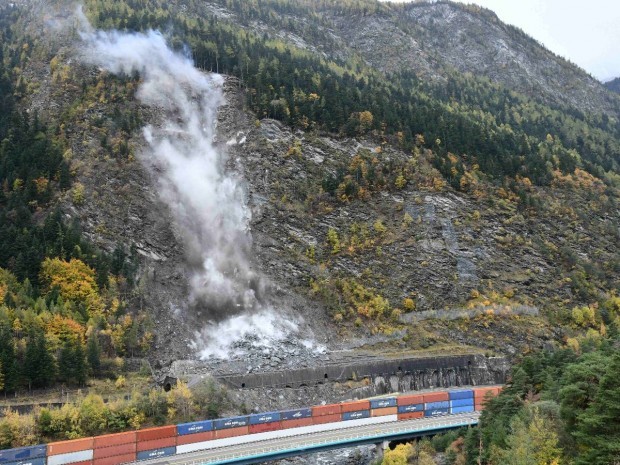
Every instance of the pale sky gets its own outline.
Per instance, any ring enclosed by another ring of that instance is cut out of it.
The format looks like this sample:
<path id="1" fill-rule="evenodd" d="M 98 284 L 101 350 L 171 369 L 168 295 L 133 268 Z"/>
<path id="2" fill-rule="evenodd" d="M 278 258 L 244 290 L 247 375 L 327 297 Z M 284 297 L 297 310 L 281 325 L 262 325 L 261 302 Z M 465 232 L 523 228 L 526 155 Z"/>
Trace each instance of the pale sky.
<path id="1" fill-rule="evenodd" d="M 462 3 L 474 3 L 494 11 L 502 21 L 517 26 L 551 50 L 583 68 L 595 77 L 604 81 L 620 76 L 620 0 L 456 0 Z"/>

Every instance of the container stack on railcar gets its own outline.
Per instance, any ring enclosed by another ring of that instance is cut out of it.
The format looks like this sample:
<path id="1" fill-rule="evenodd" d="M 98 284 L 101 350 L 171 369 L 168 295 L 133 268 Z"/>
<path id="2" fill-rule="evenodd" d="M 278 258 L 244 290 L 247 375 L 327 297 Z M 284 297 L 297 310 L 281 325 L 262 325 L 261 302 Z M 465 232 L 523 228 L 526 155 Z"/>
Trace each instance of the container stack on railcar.
<path id="1" fill-rule="evenodd" d="M 325 405 L 212 420 L 206 420 L 134 431 L 52 443 L 43 445 L 5 450 L 0 450 L 0 465 L 118 465 L 124 463 L 157 458 L 255 441 L 335 429 L 410 420 L 428 417 L 467 413 L 482 410 L 489 399 L 499 394 L 501 386 L 426 392 Z"/>

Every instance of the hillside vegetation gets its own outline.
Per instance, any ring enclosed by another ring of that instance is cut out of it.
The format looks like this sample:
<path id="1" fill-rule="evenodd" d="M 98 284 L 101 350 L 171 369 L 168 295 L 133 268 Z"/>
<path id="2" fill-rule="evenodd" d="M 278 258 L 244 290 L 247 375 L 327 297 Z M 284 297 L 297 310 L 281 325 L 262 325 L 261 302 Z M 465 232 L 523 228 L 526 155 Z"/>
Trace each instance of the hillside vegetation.
<path id="1" fill-rule="evenodd" d="M 325 315 L 337 338 L 349 342 L 380 340 L 377 350 L 414 350 L 457 345 L 515 356 L 551 345 L 570 348 L 575 358 L 589 344 L 603 348 L 618 315 L 613 303 L 620 285 L 620 217 L 618 207 L 620 183 L 620 99 L 577 68 L 546 51 L 521 32 L 500 23 L 490 11 L 443 2 L 402 6 L 371 1 L 218 0 L 178 4 L 156 0 L 84 1 L 84 13 L 96 28 L 132 31 L 163 30 L 176 50 L 188 50 L 198 68 L 229 75 L 219 130 L 224 141 L 241 132 L 244 142 L 228 147 L 247 183 L 258 267 L 279 287 L 319 307 L 298 306 L 297 310 L 310 320 Z M 170 225 L 169 214 L 156 200 L 155 183 L 136 160 L 143 144 L 140 128 L 162 116 L 136 103 L 137 76 L 116 77 L 80 63 L 74 6 L 55 1 L 38 3 L 24 1 L 0 6 L 0 240 L 0 354 L 3 392 L 23 392 L 60 383 L 83 386 L 90 376 L 118 376 L 121 357 L 147 356 L 157 362 L 190 356 L 191 322 L 175 320 L 173 309 L 188 301 L 181 247 Z M 462 69 L 453 63 L 462 51 L 486 48 L 475 37 L 487 26 L 513 49 L 518 51 L 528 69 L 508 69 L 481 52 Z M 343 17 L 356 21 L 358 37 L 346 37 Z M 456 43 L 438 40 L 452 27 L 463 37 Z M 378 31 L 391 31 L 400 39 L 391 46 Z M 455 23 L 455 15 L 468 21 Z"/>

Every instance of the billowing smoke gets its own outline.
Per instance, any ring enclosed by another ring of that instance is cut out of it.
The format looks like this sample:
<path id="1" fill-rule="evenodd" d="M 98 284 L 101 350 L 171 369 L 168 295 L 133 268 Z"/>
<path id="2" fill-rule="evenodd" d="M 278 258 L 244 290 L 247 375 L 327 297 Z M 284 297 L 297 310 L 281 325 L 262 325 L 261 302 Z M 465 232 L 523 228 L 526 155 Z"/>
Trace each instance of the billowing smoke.
<path id="1" fill-rule="evenodd" d="M 265 343 L 284 337 L 284 333 L 295 329 L 295 325 L 279 321 L 264 300 L 265 290 L 260 275 L 253 271 L 251 264 L 251 237 L 248 231 L 250 212 L 244 201 L 244 192 L 240 179 L 226 169 L 226 154 L 213 143 L 218 108 L 224 101 L 222 89 L 223 79 L 220 75 L 204 73 L 196 69 L 189 58 L 169 48 L 159 32 L 131 33 L 93 31 L 87 24 L 82 33 L 85 60 L 117 75 L 139 75 L 142 80 L 136 96 L 143 104 L 156 108 L 165 115 L 165 122 L 157 126 L 148 125 L 142 130 L 148 147 L 140 157 L 159 177 L 161 198 L 169 205 L 178 229 L 183 233 L 191 277 L 191 308 L 209 318 L 210 322 L 198 333 L 193 345 L 204 356 L 224 356 L 237 339 L 250 335 L 256 343 Z"/>

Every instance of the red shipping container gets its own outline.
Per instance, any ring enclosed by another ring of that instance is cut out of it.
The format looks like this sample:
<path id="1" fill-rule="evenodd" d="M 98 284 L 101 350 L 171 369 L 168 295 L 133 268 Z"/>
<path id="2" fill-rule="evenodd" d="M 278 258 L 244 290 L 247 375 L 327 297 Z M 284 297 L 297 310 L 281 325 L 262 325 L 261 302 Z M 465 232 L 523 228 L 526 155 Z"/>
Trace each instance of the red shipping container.
<path id="1" fill-rule="evenodd" d="M 499 388 L 495 388 L 494 387 L 493 392 L 495 395 L 500 395 L 498 394 L 502 391 L 502 387 L 497 387 Z"/>
<path id="2" fill-rule="evenodd" d="M 387 407 L 385 408 L 375 409 L 371 410 L 371 417 L 375 417 L 398 414 L 397 413 L 398 407 Z"/>
<path id="3" fill-rule="evenodd" d="M 332 415 L 327 415 L 317 416 L 312 418 L 313 422 L 314 425 L 318 424 L 322 424 L 336 422 L 340 422 L 341 420 L 341 415 L 339 414 L 334 414 Z"/>
<path id="4" fill-rule="evenodd" d="M 448 392 L 442 391 L 444 392 L 437 392 L 425 394 L 423 395 L 424 403 L 436 402 L 443 401 L 447 401 L 449 400 L 449 396 Z"/>
<path id="5" fill-rule="evenodd" d="M 310 417 L 306 418 L 296 419 L 290 420 L 286 420 L 281 422 L 282 426 L 282 429 L 294 428 L 298 427 L 309 426 L 313 425 L 313 419 Z"/>
<path id="6" fill-rule="evenodd" d="M 424 417 L 424 413 L 423 411 L 419 411 L 417 412 L 399 413 L 398 415 L 398 419 L 399 421 L 404 420 L 408 420 L 422 418 Z"/>
<path id="7" fill-rule="evenodd" d="M 185 435 L 177 436 L 176 441 L 177 445 L 182 445 L 196 443 L 210 440 L 214 439 L 215 435 L 214 431 L 207 431 L 207 432 Z"/>
<path id="8" fill-rule="evenodd" d="M 319 416 L 339 414 L 341 413 L 341 408 L 340 404 L 327 404 L 329 405 L 317 406 L 312 407 L 312 416 L 314 417 Z"/>
<path id="9" fill-rule="evenodd" d="M 423 395 L 408 395 L 404 396 L 401 396 L 397 398 L 397 404 L 398 406 L 405 405 L 413 405 L 420 404 L 424 403 Z"/>
<path id="10" fill-rule="evenodd" d="M 110 457 L 118 455 L 124 455 L 134 453 L 136 452 L 136 442 L 132 443 L 124 444 L 108 447 L 103 448 L 95 449 L 93 458 L 96 460 L 100 458 Z"/>
<path id="11" fill-rule="evenodd" d="M 348 412 L 352 412 L 366 410 L 370 409 L 370 400 L 360 400 L 360 401 L 341 403 L 341 412 L 343 413 Z"/>
<path id="12" fill-rule="evenodd" d="M 79 439 L 59 442 L 57 442 L 48 444 L 47 452 L 47 456 L 63 454 L 93 449 L 93 444 L 94 440 L 93 437 Z"/>
<path id="13" fill-rule="evenodd" d="M 475 410 L 478 411 L 482 411 L 484 409 L 484 405 L 482 404 L 475 404 Z"/>
<path id="14" fill-rule="evenodd" d="M 130 431 L 128 432 L 98 436 L 94 437 L 94 448 L 96 449 L 104 447 L 109 447 L 136 442 L 137 435 L 136 431 Z"/>
<path id="15" fill-rule="evenodd" d="M 249 430 L 248 426 L 243 426 L 241 427 L 229 428 L 215 431 L 215 438 L 218 439 L 232 437 L 240 436 L 249 434 Z"/>
<path id="16" fill-rule="evenodd" d="M 109 457 L 104 458 L 95 460 L 96 465 L 117 465 L 129 462 L 135 462 L 137 457 L 136 452 L 132 454 L 128 454 Z"/>
<path id="17" fill-rule="evenodd" d="M 175 424 L 168 426 L 160 427 L 138 430 L 136 438 L 137 442 L 148 441 L 166 438 L 175 437 L 177 433 Z"/>
<path id="18" fill-rule="evenodd" d="M 168 447 L 176 446 L 176 437 L 171 437 L 169 438 L 165 438 L 147 441 L 138 441 L 136 449 L 138 452 L 163 448 Z"/>
<path id="19" fill-rule="evenodd" d="M 481 388 L 477 389 L 474 389 L 474 395 L 475 403 L 483 404 L 487 400 L 487 396 L 494 397 L 496 394 L 493 388 Z"/>
<path id="20" fill-rule="evenodd" d="M 259 433 L 272 431 L 276 431 L 282 429 L 280 422 L 269 422 L 271 423 L 266 423 L 251 425 L 249 425 L 249 434 Z"/>

